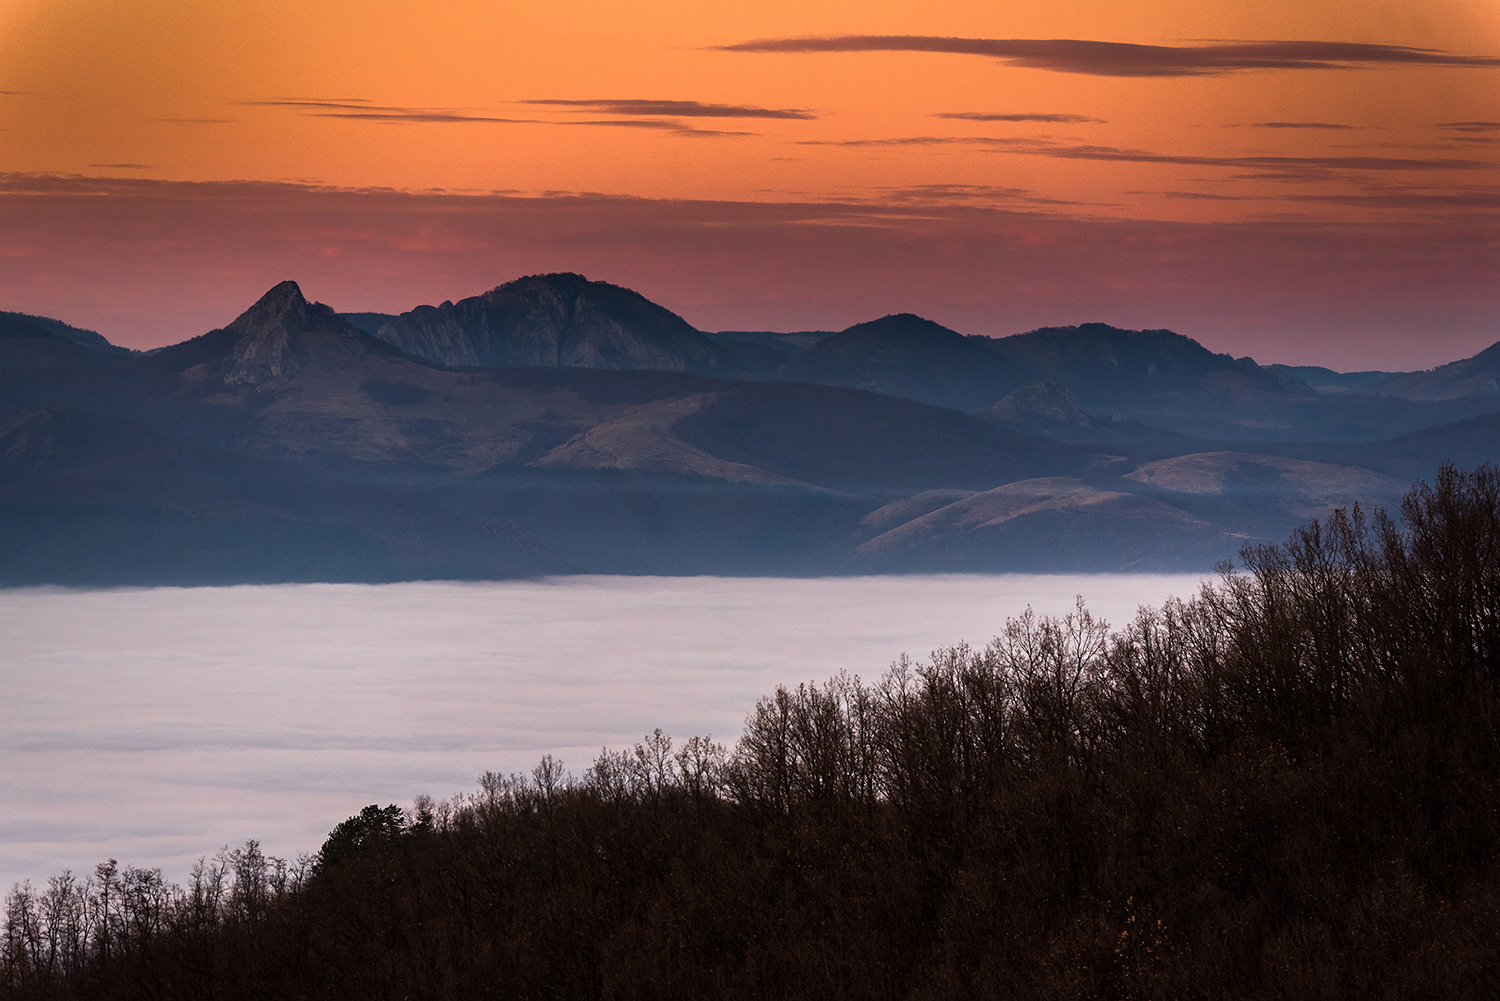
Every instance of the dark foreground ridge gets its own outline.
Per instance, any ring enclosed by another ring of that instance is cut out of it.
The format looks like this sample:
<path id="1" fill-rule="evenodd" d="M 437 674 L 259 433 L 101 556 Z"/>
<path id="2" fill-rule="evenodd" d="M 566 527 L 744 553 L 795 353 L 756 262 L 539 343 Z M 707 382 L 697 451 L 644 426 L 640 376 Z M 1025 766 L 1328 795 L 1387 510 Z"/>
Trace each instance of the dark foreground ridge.
<path id="1" fill-rule="evenodd" d="M 1245 570 L 1111 634 L 1082 607 L 1064 619 L 1014 618 L 987 649 L 949 648 L 922 664 L 902 658 L 874 685 L 850 677 L 779 691 L 757 704 L 734 750 L 698 737 L 678 747 L 658 731 L 629 752 L 604 752 L 579 780 L 545 758 L 529 777 L 486 774 L 477 793 L 403 810 L 373 806 L 337 827 L 319 853 L 294 866 L 262 856 L 255 844 L 203 861 L 186 888 L 165 885 L 160 873 L 104 865 L 85 883 L 66 876 L 10 893 L 0 963 L 0 998 L 970 998 L 1489 998 L 1500 981 L 1500 471 L 1447 469 L 1406 495 L 1401 522 L 1341 510 L 1279 545 L 1245 549 Z"/>

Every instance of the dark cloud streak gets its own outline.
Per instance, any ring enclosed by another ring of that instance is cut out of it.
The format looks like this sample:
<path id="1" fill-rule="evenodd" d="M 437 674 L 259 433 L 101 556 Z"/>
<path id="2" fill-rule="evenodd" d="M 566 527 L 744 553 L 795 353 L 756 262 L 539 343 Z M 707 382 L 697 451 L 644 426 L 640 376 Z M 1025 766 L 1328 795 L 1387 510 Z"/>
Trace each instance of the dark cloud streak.
<path id="1" fill-rule="evenodd" d="M 655 130 L 675 135 L 704 138 L 748 136 L 756 133 L 702 129 L 674 120 L 658 118 L 638 118 L 560 121 L 534 118 L 516 118 L 478 115 L 455 109 L 415 108 L 375 105 L 363 99 L 324 100 L 281 98 L 269 100 L 236 102 L 245 106 L 299 109 L 308 117 L 363 121 L 385 124 L 512 124 L 630 128 Z"/>
<path id="2" fill-rule="evenodd" d="M 1131 163 L 1219 167 L 1277 172 L 1248 175 L 1266 179 L 1309 180 L 1350 171 L 1458 171 L 1496 169 L 1498 165 L 1492 161 L 1460 158 L 1427 158 L 1364 156 L 1303 157 L 1262 155 L 1224 157 L 1157 153 L 1149 151 L 1090 145 L 1063 145 L 1039 138 L 977 136 L 915 136 L 907 137 L 833 141 L 813 140 L 802 141 L 800 145 L 825 145 L 851 148 L 888 147 L 977 146 L 1003 152 L 1063 159 Z"/>
<path id="3" fill-rule="evenodd" d="M 1356 130 L 1361 127 L 1344 124 L 1312 122 L 1258 122 L 1251 123 L 1251 127 L 1258 128 L 1299 130 L 1303 129 L 1314 130 Z"/>
<path id="4" fill-rule="evenodd" d="M 686 100 L 599 99 L 581 100 L 556 99 L 535 99 L 517 102 L 522 105 L 552 107 L 616 115 L 634 115 L 662 117 L 742 118 L 792 120 L 815 120 L 818 116 L 806 109 L 776 109 L 754 106 L 717 104 Z"/>
<path id="5" fill-rule="evenodd" d="M 764 53 L 917 52 L 984 56 L 1013 66 L 1079 74 L 1118 77 L 1162 77 L 1211 76 L 1240 71 L 1339 69 L 1376 65 L 1408 65 L 1450 67 L 1500 67 L 1500 58 L 1459 55 L 1437 50 L 1395 45 L 1324 41 L 1232 41 L 1183 46 L 1168 46 L 1072 39 L 1001 39 L 903 35 L 845 35 L 763 39 L 717 47 L 718 52 Z"/>
<path id="6" fill-rule="evenodd" d="M 452 109 L 414 108 L 374 105 L 362 99 L 332 100 L 289 99 L 281 99 L 235 102 L 243 106 L 274 107 L 300 109 L 309 117 L 364 120 L 390 124 L 403 123 L 474 123 L 497 124 L 533 124 L 535 120 L 474 115 Z"/>
<path id="7" fill-rule="evenodd" d="M 970 112 L 935 113 L 932 117 L 943 119 L 990 122 L 1029 122 L 1071 124 L 1094 123 L 1104 124 L 1106 120 L 1088 116 L 1069 114 L 1029 113 L 992 113 Z"/>

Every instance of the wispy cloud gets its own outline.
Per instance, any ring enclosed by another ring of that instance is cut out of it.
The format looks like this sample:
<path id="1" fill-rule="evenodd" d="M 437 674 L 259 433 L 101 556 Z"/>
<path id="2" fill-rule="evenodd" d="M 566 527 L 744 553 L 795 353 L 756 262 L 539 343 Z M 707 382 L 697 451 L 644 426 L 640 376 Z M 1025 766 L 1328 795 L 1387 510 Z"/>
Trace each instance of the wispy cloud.
<path id="1" fill-rule="evenodd" d="M 1258 155 L 1244 156 L 1209 156 L 1160 153 L 1144 150 L 1084 144 L 1063 144 L 1035 137 L 952 136 L 911 136 L 848 140 L 803 140 L 799 144 L 855 148 L 959 146 L 976 146 L 1001 152 L 1076 160 L 1216 167 L 1262 171 L 1252 176 L 1262 179 L 1308 180 L 1351 171 L 1460 171 L 1494 169 L 1499 165 L 1490 160 L 1444 157 L 1334 156 L 1310 157 Z"/>
<path id="2" fill-rule="evenodd" d="M 340 119 L 364 120 L 385 123 L 475 123 L 498 124 L 532 124 L 536 120 L 481 115 L 458 109 L 381 106 L 364 99 L 323 100 L 292 98 L 235 102 L 243 106 L 298 108 L 307 116 Z"/>
<path id="3" fill-rule="evenodd" d="M 1455 122 L 1439 123 L 1437 127 L 1453 131 L 1468 133 L 1500 133 L 1500 122 L 1480 121 Z"/>
<path id="4" fill-rule="evenodd" d="M 376 105 L 365 99 L 350 98 L 338 99 L 277 98 L 236 103 L 247 106 L 299 109 L 305 116 L 393 124 L 506 124 L 610 127 L 654 130 L 676 135 L 704 138 L 748 136 L 755 133 L 704 129 L 674 119 L 659 117 L 639 117 L 559 120 L 536 118 L 521 118 L 478 114 L 469 109 L 427 108 Z M 539 105 L 568 105 L 577 109 L 627 115 L 692 114 L 671 110 L 673 104 L 693 105 L 697 102 L 621 102 L 634 105 L 634 111 L 603 107 L 607 102 L 532 101 L 517 103 Z M 729 115 L 711 116 L 700 110 L 697 117 L 752 117 L 747 115 Z M 659 108 L 654 113 L 645 110 L 648 103 Z M 770 117 L 794 117 L 790 114 Z M 697 105 L 702 109 L 716 106 Z"/>
<path id="5" fill-rule="evenodd" d="M 93 163 L 88 166 L 95 168 L 115 169 L 138 170 L 152 169 L 150 165 L 131 163 Z"/>
<path id="6" fill-rule="evenodd" d="M 236 123 L 238 119 L 218 118 L 203 118 L 172 117 L 168 118 L 156 118 L 138 119 L 142 122 L 174 124 L 223 124 Z"/>
<path id="7" fill-rule="evenodd" d="M 1239 196 L 1200 192 L 1178 191 L 1168 191 L 1160 193 L 1162 197 L 1177 200 L 1228 201 L 1238 201 L 1253 200 L 1245 196 Z M 1136 194 L 1155 194 L 1152 192 L 1129 192 Z"/>
<path id="8" fill-rule="evenodd" d="M 733 118 L 800 120 L 815 120 L 818 116 L 806 109 L 765 108 L 757 106 L 708 103 L 690 100 L 600 99 L 577 100 L 567 99 L 533 99 L 515 103 L 531 106 L 553 107 L 611 115 L 634 115 L 656 117 Z"/>
<path id="9" fill-rule="evenodd" d="M 1344 124 L 1313 122 L 1258 122 L 1250 123 L 1250 127 L 1257 128 L 1303 130 L 1356 130 L 1361 127 Z"/>
<path id="10" fill-rule="evenodd" d="M 1071 114 L 1027 113 L 950 112 L 933 114 L 932 118 L 987 122 L 1031 122 L 1064 124 L 1105 123 L 1103 119 L 1087 116 Z"/>
<path id="11" fill-rule="evenodd" d="M 1326 41 L 1233 41 L 1169 46 L 1071 39 L 1004 39 L 903 35 L 841 35 L 761 39 L 717 47 L 718 51 L 757 53 L 915 52 L 974 55 L 998 59 L 1008 65 L 1079 74 L 1122 77 L 1214 76 L 1238 71 L 1336 69 L 1376 65 L 1408 65 L 1462 67 L 1500 67 L 1500 58 L 1464 55 L 1408 46 Z"/>
<path id="12" fill-rule="evenodd" d="M 1073 206 L 1099 203 L 1088 203 L 1044 197 L 1029 189 L 987 185 L 953 184 L 925 184 L 899 187 L 874 188 L 878 201 L 893 205 L 952 204 L 1020 204 L 1032 206 Z"/>

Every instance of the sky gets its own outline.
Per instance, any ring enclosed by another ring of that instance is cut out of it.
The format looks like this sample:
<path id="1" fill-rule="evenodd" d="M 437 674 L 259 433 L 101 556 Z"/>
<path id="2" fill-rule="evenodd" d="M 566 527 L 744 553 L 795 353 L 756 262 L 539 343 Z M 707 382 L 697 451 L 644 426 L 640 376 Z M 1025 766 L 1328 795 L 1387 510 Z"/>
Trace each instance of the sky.
<path id="1" fill-rule="evenodd" d="M 342 311 L 396 311 L 475 294 L 523 274 L 568 270 L 634 288 L 703 329 L 835 329 L 891 312 L 914 311 L 965 332 L 1001 336 L 1045 325 L 1090 322 L 1178 330 L 1221 352 L 1345 369 L 1431 367 L 1500 341 L 1500 7 L 1491 0 L 1084 0 L 1067 4 L 997 2 L 704 4 L 661 0 L 519 4 L 477 0 L 0 0 L 0 308 L 55 316 L 138 348 L 170 343 L 222 325 L 283 278 Z"/>
<path id="2" fill-rule="evenodd" d="M 419 793 L 441 798 L 472 791 L 484 771 L 527 773 L 547 753 L 580 776 L 603 748 L 627 749 L 656 727 L 679 740 L 707 735 L 732 747 L 756 701 L 779 686 L 823 682 L 843 670 L 873 683 L 902 651 L 921 661 L 937 648 L 964 640 L 980 647 L 1030 605 L 1038 615 L 1064 616 L 1082 591 L 1092 613 L 1122 628 L 1138 606 L 1196 594 L 1201 579 L 1191 575 L 948 575 L 814 579 L 578 577 L 479 584 L 445 582 L 86 591 L 0 590 L 0 803 L 0 895 L 24 878 L 38 885 L 67 868 L 84 875 L 109 856 L 184 881 L 195 859 L 254 837 L 281 858 L 316 851 L 333 826 L 372 802 L 408 806 Z"/>

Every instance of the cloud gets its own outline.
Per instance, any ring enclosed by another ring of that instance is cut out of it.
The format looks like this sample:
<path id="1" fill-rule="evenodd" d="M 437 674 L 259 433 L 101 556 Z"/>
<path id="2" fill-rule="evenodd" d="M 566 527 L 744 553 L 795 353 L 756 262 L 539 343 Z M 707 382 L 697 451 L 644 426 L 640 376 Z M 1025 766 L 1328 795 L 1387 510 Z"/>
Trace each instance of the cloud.
<path id="1" fill-rule="evenodd" d="M 954 136 L 911 136 L 903 137 L 842 140 L 802 140 L 798 145 L 821 145 L 853 148 L 868 147 L 924 147 L 949 145 L 976 146 L 1000 152 L 1073 160 L 1217 167 L 1262 171 L 1251 176 L 1264 179 L 1307 180 L 1331 177 L 1339 173 L 1366 171 L 1450 171 L 1491 170 L 1498 167 L 1493 161 L 1463 158 L 1441 157 L 1337 156 L 1308 157 L 1259 155 L 1229 157 L 1157 153 L 1152 151 L 1083 144 L 1063 144 L 1035 137 Z"/>
<path id="2" fill-rule="evenodd" d="M 1317 192 L 1299 193 L 1283 196 L 1281 200 L 1384 209 L 1449 212 L 1456 210 L 1500 211 L 1500 186 L 1475 186 L 1449 187 L 1437 191 L 1408 186 L 1383 186 L 1375 185 L 1362 192 Z"/>
<path id="3" fill-rule="evenodd" d="M 588 100 L 535 99 L 515 103 L 524 105 L 552 107 L 614 115 L 633 115 L 661 117 L 744 118 L 760 119 L 815 120 L 818 116 L 805 109 L 776 109 L 745 105 L 730 105 L 684 100 L 595 99 Z"/>
<path id="4" fill-rule="evenodd" d="M 93 163 L 88 165 L 93 168 L 116 169 L 139 170 L 144 170 L 151 169 L 150 165 L 130 163 Z"/>
<path id="5" fill-rule="evenodd" d="M 1217 157 L 1152 153 L 1148 151 L 1079 145 L 1025 151 L 1055 158 L 1120 162 L 1172 164 L 1237 168 L 1262 168 L 1292 173 L 1304 176 L 1329 174 L 1340 171 L 1457 171 L 1494 169 L 1496 165 L 1491 161 L 1451 158 L 1415 158 L 1368 156 L 1332 156 L 1318 157 L 1262 156 Z"/>
<path id="6" fill-rule="evenodd" d="M 1453 131 L 1469 133 L 1479 133 L 1500 132 L 1500 122 L 1478 121 L 1468 121 L 1464 122 L 1457 122 L 1439 123 L 1437 127 Z"/>
<path id="7" fill-rule="evenodd" d="M 1028 189 L 987 185 L 955 184 L 924 184 L 899 187 L 875 188 L 877 201 L 895 205 L 920 204 L 992 204 L 1003 203 L 1056 206 L 1096 205 L 1100 203 L 1088 203 L 1043 197 Z"/>
<path id="8" fill-rule="evenodd" d="M 677 135 L 699 137 L 740 137 L 755 133 L 702 129 L 675 120 L 660 118 L 639 118 L 559 121 L 546 119 L 501 117 L 475 114 L 468 110 L 374 105 L 366 99 L 339 99 L 335 100 L 280 98 L 276 99 L 236 102 L 240 105 L 300 109 L 309 117 L 367 121 L 385 124 L 512 124 L 607 127 L 650 129 Z M 647 114 L 646 105 L 658 106 L 680 104 L 689 105 L 697 102 L 636 102 L 636 111 L 621 111 L 594 107 L 609 102 L 577 102 L 580 110 L 611 110 L 619 114 Z M 572 104 L 576 102 L 536 101 L 522 104 Z M 745 115 L 725 115 L 717 117 L 752 117 Z M 699 104 L 700 108 L 716 107 Z M 789 115 L 769 117 L 794 117 Z"/>
<path id="9" fill-rule="evenodd" d="M 582 120 L 542 123 L 563 126 L 581 126 L 627 128 L 657 130 L 680 136 L 705 138 L 720 137 L 741 137 L 757 135 L 753 132 L 704 129 L 667 119 L 604 119 L 602 120 Z"/>
<path id="10" fill-rule="evenodd" d="M 370 802 L 406 803 L 422 792 L 443 797 L 471 790 L 479 773 L 526 771 L 548 752 L 580 774 L 605 745 L 627 748 L 657 726 L 678 739 L 705 734 L 732 745 L 757 700 L 782 685 L 824 680 L 842 670 L 873 680 L 903 651 L 924 659 L 934 648 L 964 640 L 980 646 L 1030 604 L 1041 614 L 1064 615 L 1081 592 L 1095 613 L 1122 628 L 1138 608 L 1197 591 L 1197 575 L 957 575 L 809 579 L 584 577 L 495 583 L 427 583 L 85 591 L 0 591 L 7 650 L 0 664 L 0 801 L 0 887 L 25 879 L 38 883 L 66 868 L 85 873 L 107 856 L 135 866 L 161 866 L 171 881 L 184 880 L 197 857 L 254 836 L 275 856 L 316 850 L 332 826 Z"/>
<path id="11" fill-rule="evenodd" d="M 1288 69 L 1340 69 L 1376 65 L 1407 65 L 1460 67 L 1500 67 L 1500 58 L 1464 55 L 1407 46 L 1325 41 L 1236 41 L 1170 46 L 1069 39 L 1001 39 L 903 35 L 843 35 L 763 39 L 717 47 L 719 51 L 751 53 L 917 52 L 985 56 L 1009 65 L 1068 73 L 1117 77 L 1157 77 L 1212 76 L 1241 71 Z"/>
<path id="12" fill-rule="evenodd" d="M 1105 123 L 1105 120 L 1093 117 L 1070 114 L 953 112 L 933 114 L 934 118 L 987 122 L 1035 122 L 1069 124 L 1092 123 Z"/>
<path id="13" fill-rule="evenodd" d="M 243 106 L 278 107 L 301 109 L 308 117 L 363 120 L 390 124 L 403 123 L 474 123 L 497 124 L 535 124 L 536 120 L 478 115 L 452 109 L 379 106 L 363 99 L 323 100 L 285 98 L 279 99 L 235 102 Z"/>
<path id="14" fill-rule="evenodd" d="M 1343 124 L 1311 122 L 1252 122 L 1249 127 L 1276 129 L 1290 129 L 1297 130 L 1301 129 L 1322 130 L 1355 130 L 1361 127 Z"/>
<path id="15" fill-rule="evenodd" d="M 1201 192 L 1167 191 L 1161 193 L 1163 197 L 1180 200 L 1243 201 L 1252 199 L 1246 196 L 1235 196 Z M 1150 192 L 1131 192 L 1134 193 L 1145 194 Z"/>

